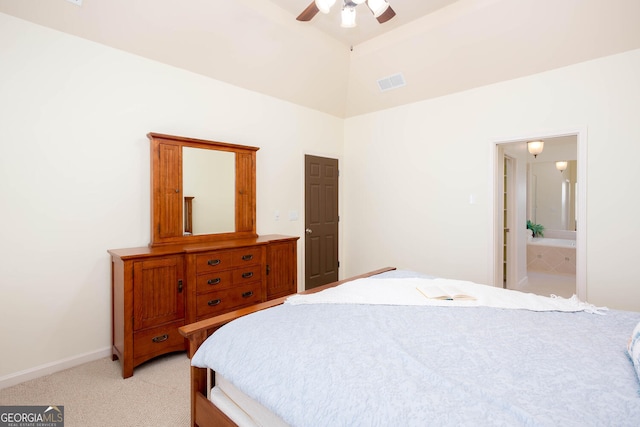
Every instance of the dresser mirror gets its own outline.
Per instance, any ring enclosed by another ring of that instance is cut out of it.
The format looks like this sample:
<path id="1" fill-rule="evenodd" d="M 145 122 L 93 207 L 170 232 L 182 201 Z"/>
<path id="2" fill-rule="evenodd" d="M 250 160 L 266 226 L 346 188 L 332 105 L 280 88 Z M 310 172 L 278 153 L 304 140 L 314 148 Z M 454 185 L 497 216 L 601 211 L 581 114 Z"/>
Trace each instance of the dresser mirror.
<path id="1" fill-rule="evenodd" d="M 236 238 L 255 237 L 255 155 L 258 148 L 219 142 L 152 133 L 148 133 L 151 144 L 151 246 L 171 244 L 200 243 Z"/>
<path id="2" fill-rule="evenodd" d="M 228 233 L 235 231 L 235 153 L 223 151 L 183 146 L 182 151 L 182 167 L 184 203 L 183 216 L 183 235 L 194 235 Z"/>

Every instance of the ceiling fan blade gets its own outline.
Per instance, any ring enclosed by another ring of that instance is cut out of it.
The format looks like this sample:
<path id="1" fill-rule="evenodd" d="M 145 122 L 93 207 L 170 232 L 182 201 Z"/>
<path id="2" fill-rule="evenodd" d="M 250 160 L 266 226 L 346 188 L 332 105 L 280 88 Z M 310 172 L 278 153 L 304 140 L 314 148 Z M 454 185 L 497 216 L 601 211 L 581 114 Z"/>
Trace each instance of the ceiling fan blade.
<path id="1" fill-rule="evenodd" d="M 296 20 L 301 21 L 310 21 L 319 11 L 318 7 L 316 6 L 315 1 L 312 1 L 305 9 L 296 19 Z"/>
<path id="2" fill-rule="evenodd" d="M 389 6 L 385 12 L 376 18 L 380 24 L 384 23 L 388 21 L 393 18 L 396 14 L 394 10 L 393 10 L 391 6 Z"/>

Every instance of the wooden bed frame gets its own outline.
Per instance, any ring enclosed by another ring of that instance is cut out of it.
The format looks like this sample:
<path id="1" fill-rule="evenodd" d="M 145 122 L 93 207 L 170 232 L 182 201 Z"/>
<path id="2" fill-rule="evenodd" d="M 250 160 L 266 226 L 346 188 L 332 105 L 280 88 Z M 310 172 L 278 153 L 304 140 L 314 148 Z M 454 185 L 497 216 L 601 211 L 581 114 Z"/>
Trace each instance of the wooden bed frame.
<path id="1" fill-rule="evenodd" d="M 238 427 L 235 423 L 230 419 L 207 398 L 208 392 L 207 369 L 190 366 L 191 376 L 191 425 L 201 427 Z M 195 352 L 208 336 L 220 327 L 240 317 L 262 310 L 282 304 L 289 297 L 287 296 L 247 307 L 178 328 L 180 333 L 189 340 L 189 357 L 191 358 Z M 301 293 L 307 294 L 318 292 L 352 280 L 368 277 L 396 269 L 393 267 L 387 267 L 315 288 Z"/>

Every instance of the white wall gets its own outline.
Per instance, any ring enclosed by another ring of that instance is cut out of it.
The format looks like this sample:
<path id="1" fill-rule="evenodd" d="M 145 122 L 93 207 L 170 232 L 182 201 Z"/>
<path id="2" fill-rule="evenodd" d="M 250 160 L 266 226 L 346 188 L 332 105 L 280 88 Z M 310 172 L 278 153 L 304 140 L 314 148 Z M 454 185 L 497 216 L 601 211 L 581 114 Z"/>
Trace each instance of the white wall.
<path id="1" fill-rule="evenodd" d="M 568 129 L 586 129 L 588 154 L 586 185 L 587 298 L 592 303 L 613 308 L 640 310 L 640 283 L 636 269 L 640 229 L 634 225 L 640 212 L 640 201 L 627 190 L 640 181 L 640 169 L 636 164 L 640 154 L 640 129 L 638 122 L 640 91 L 640 49 L 532 76 L 352 118 L 346 120 L 343 180 L 345 205 L 343 212 L 345 276 L 387 265 L 413 269 L 438 275 L 488 283 L 493 274 L 491 262 L 493 227 L 492 143 L 531 135 L 560 133 Z M 469 195 L 476 195 L 477 204 L 469 204 Z"/>
<path id="2" fill-rule="evenodd" d="M 258 234 L 302 235 L 304 155 L 307 151 L 340 158 L 343 140 L 343 120 L 239 88 L 0 14 L 0 194 L 3 202 L 0 211 L 0 335 L 3 344 L 0 359 L 0 385 L 111 353 L 110 260 L 106 249 L 145 246 L 149 243 L 149 142 L 145 135 L 150 131 L 261 147 L 257 154 Z M 300 212 L 300 221 L 288 221 L 289 210 Z M 272 214 L 277 209 L 284 215 L 276 222 Z M 298 261 L 299 276 L 304 266 Z"/>

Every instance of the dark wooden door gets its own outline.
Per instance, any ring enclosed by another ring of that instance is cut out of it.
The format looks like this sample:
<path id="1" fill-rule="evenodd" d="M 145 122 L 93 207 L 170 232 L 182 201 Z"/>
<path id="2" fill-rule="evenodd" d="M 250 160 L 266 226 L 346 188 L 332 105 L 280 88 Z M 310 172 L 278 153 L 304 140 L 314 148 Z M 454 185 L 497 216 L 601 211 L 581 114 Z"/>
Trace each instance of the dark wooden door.
<path id="1" fill-rule="evenodd" d="M 339 280 L 338 278 L 338 160 L 314 156 L 306 155 L 305 162 L 305 289 L 309 289 Z"/>

